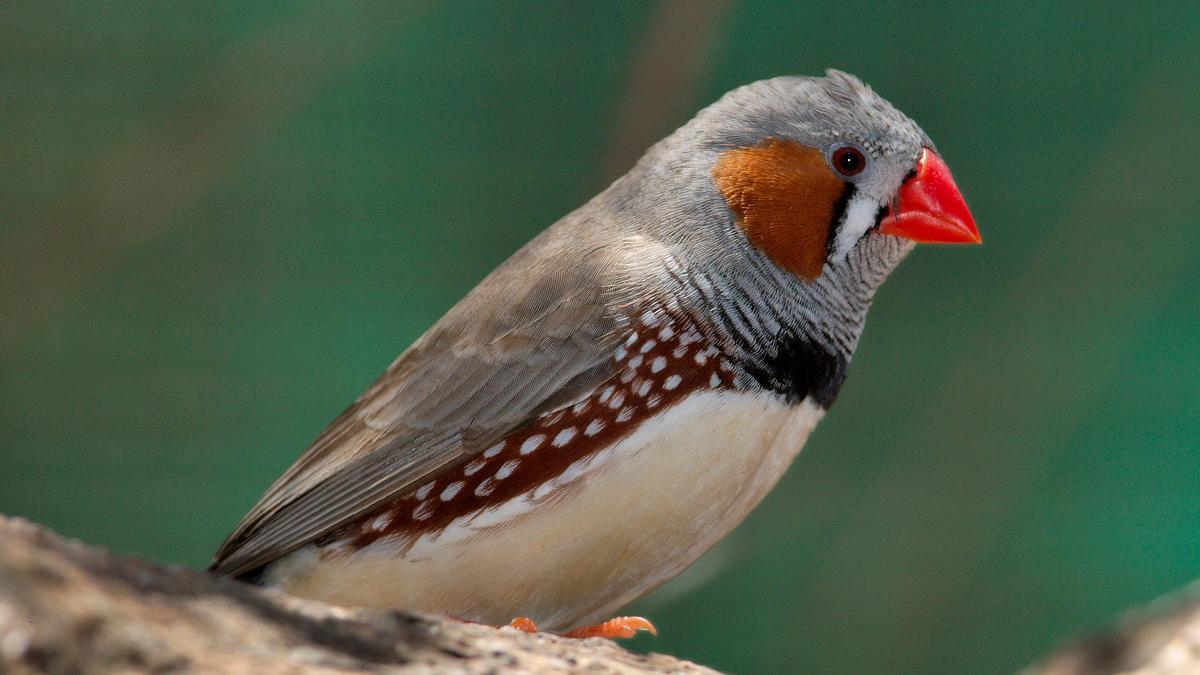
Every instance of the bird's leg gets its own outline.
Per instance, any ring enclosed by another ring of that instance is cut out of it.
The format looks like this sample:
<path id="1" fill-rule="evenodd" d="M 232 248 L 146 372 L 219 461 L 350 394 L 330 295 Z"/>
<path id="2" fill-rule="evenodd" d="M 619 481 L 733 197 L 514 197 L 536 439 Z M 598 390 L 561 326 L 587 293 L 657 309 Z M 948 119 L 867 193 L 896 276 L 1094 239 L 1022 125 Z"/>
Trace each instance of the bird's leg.
<path id="1" fill-rule="evenodd" d="M 613 639 L 634 637 L 639 630 L 646 630 L 653 635 L 657 634 L 656 628 L 650 621 L 642 617 L 616 617 L 600 624 L 573 629 L 562 634 L 563 637 L 581 639 L 585 638 L 598 637 Z M 533 633 L 537 631 L 536 623 L 528 617 L 517 617 L 512 620 L 509 625 L 523 632 Z"/>

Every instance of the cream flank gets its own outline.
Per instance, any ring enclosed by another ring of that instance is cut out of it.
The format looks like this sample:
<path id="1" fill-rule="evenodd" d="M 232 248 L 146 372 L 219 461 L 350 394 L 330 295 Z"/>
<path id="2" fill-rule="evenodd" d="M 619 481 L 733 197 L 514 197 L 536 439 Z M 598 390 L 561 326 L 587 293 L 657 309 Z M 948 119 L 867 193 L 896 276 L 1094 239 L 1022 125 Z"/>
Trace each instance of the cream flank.
<path id="1" fill-rule="evenodd" d="M 461 516 L 439 531 L 423 533 L 414 539 L 382 538 L 350 554 L 322 555 L 311 544 L 268 566 L 265 581 L 294 594 L 345 605 L 404 609 L 450 615 L 492 624 L 505 624 L 516 616 L 528 616 L 545 630 L 560 630 L 606 620 L 623 605 L 678 574 L 736 526 L 778 481 L 825 411 L 808 401 L 792 406 L 769 394 L 725 390 L 696 392 L 652 418 L 612 446 L 578 460 L 549 484 L 497 505 Z"/>

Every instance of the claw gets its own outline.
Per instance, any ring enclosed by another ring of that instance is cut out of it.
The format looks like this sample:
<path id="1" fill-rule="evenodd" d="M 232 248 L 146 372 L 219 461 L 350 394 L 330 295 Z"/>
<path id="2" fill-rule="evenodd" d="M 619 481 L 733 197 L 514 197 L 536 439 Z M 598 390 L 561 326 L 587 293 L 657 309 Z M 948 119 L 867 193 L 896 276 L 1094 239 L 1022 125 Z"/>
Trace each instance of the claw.
<path id="1" fill-rule="evenodd" d="M 566 638 L 582 638 L 599 637 L 613 639 L 634 637 L 639 630 L 646 630 L 652 635 L 657 635 L 657 630 L 651 622 L 642 617 L 617 617 L 598 625 L 577 628 L 562 634 Z"/>
<path id="2" fill-rule="evenodd" d="M 652 635 L 657 635 L 657 631 L 654 625 L 648 620 L 642 617 L 617 617 L 600 624 L 578 628 L 562 633 L 562 637 L 581 639 L 597 637 L 612 639 L 622 639 L 634 637 L 639 630 L 646 630 Z M 530 618 L 526 617 L 516 617 L 507 625 L 520 631 L 528 633 L 534 633 L 538 632 L 537 624 Z"/>

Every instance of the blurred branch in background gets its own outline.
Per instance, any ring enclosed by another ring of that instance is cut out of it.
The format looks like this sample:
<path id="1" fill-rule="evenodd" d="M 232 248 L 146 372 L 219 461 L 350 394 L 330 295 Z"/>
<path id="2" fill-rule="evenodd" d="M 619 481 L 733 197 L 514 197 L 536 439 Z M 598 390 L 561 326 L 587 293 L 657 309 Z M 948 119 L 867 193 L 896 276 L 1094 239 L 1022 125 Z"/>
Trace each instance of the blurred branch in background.
<path id="1" fill-rule="evenodd" d="M 661 4 L 651 20 L 642 43 L 634 53 L 616 117 L 617 122 L 603 160 L 603 180 L 605 185 L 625 173 L 650 146 L 688 118 L 696 107 L 694 100 L 704 76 L 709 73 L 718 40 L 730 11 L 732 0 L 667 0 Z"/>
<path id="2" fill-rule="evenodd" d="M 225 167 L 250 145 L 269 134 L 337 77 L 360 64 L 427 13 L 433 3 L 407 1 L 364 5 L 347 12 L 336 3 L 312 2 L 283 11 L 260 30 L 228 45 L 210 72 L 179 95 L 177 103 L 140 121 L 136 130 L 93 165 L 67 199 L 48 206 L 32 226 L 19 228 L 0 238 L 0 246 L 9 261 L 0 290 L 0 305 L 9 319 L 0 324 L 0 351 L 19 338 L 18 333 L 48 318 L 63 299 L 80 290 L 130 248 L 164 235 L 173 222 L 172 216 L 200 200 Z"/>
<path id="3" fill-rule="evenodd" d="M 1200 672 L 1200 585 L 1192 584 L 1143 608 L 1130 611 L 1108 630 L 1064 646 L 1036 665 L 1024 671 L 1022 675 L 1089 675 L 1115 673 L 1126 675 L 1162 675 Z"/>

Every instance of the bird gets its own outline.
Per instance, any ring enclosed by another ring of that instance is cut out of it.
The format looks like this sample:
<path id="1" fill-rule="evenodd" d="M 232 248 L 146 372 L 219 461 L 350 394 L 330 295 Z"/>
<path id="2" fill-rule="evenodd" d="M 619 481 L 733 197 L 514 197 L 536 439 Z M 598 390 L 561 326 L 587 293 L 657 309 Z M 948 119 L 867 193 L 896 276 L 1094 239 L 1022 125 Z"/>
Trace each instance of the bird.
<path id="1" fill-rule="evenodd" d="M 411 345 L 274 481 L 215 554 L 210 571 L 343 606 L 402 609 L 576 637 L 623 637 L 655 627 L 643 617 L 606 617 L 683 571 L 740 523 L 780 479 L 839 393 L 877 288 L 918 243 L 981 243 L 980 233 L 948 168 L 924 130 L 858 79 L 831 69 L 822 77 L 782 76 L 734 88 L 647 151 L 625 176 L 529 241 L 491 273 Z"/>

